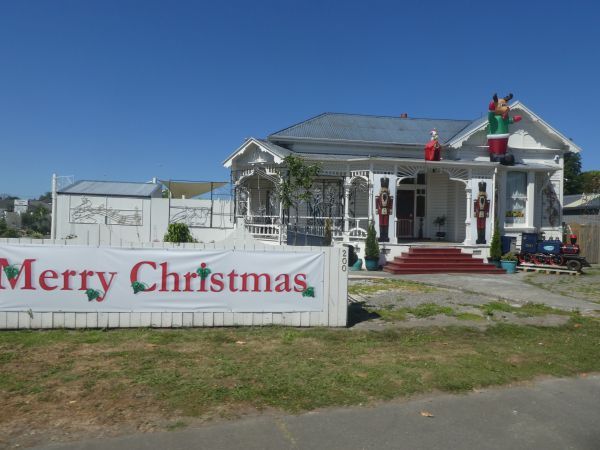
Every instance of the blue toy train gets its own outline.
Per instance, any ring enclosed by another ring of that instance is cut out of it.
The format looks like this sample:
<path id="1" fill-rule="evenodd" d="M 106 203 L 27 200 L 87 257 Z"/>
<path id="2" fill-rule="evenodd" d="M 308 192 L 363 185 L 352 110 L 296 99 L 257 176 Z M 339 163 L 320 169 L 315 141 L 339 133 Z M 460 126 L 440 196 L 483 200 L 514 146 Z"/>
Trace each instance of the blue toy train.
<path id="1" fill-rule="evenodd" d="M 521 250 L 518 256 L 520 265 L 524 263 L 538 265 L 544 265 L 561 266 L 574 271 L 580 271 L 582 267 L 591 267 L 585 257 L 580 255 L 580 248 L 577 242 L 577 236 L 573 235 L 569 235 L 569 243 L 564 243 L 557 239 L 540 239 L 538 233 L 522 233 Z"/>

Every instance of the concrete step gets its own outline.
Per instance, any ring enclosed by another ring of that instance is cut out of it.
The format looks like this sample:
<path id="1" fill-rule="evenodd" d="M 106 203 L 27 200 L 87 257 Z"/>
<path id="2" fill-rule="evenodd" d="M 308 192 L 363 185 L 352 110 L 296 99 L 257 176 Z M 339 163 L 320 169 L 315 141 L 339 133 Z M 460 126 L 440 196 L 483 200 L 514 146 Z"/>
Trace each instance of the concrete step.
<path id="1" fill-rule="evenodd" d="M 484 264 L 475 262 L 471 263 L 461 263 L 447 264 L 439 262 L 437 263 L 404 262 L 403 263 L 392 262 L 385 265 L 387 267 L 400 269 L 413 268 L 429 268 L 433 269 L 456 268 L 474 270 L 481 268 L 487 269 L 492 268 L 496 268 L 496 266 L 489 264 Z"/>
<path id="2" fill-rule="evenodd" d="M 472 268 L 466 269 L 459 269 L 448 267 L 441 269 L 421 268 L 423 269 L 402 269 L 390 268 L 386 265 L 383 270 L 389 273 L 396 274 L 425 274 L 448 273 L 466 273 L 489 274 L 503 274 L 507 273 L 504 270 L 496 268 L 480 268 L 476 270 Z"/>
<path id="3" fill-rule="evenodd" d="M 456 255 L 444 255 L 440 256 L 430 255 L 421 255 L 417 256 L 413 255 L 407 255 L 403 253 L 401 256 L 394 257 L 394 261 L 415 261 L 426 262 L 449 261 L 447 262 L 455 261 L 459 262 L 468 261 L 472 261 L 483 262 L 483 259 L 479 258 L 475 258 L 468 254 Z"/>
<path id="4" fill-rule="evenodd" d="M 439 248 L 421 247 L 410 247 L 409 253 L 413 254 L 434 253 L 436 254 L 441 253 L 448 253 L 461 254 L 462 252 L 460 248 L 444 247 Z"/>
<path id="5" fill-rule="evenodd" d="M 408 252 L 404 252 L 385 265 L 384 269 L 386 272 L 398 274 L 441 273 L 474 273 L 503 274 L 505 271 L 485 262 L 482 258 L 473 257 L 473 255 L 468 253 L 462 253 L 461 248 L 449 248 L 411 247 Z"/>

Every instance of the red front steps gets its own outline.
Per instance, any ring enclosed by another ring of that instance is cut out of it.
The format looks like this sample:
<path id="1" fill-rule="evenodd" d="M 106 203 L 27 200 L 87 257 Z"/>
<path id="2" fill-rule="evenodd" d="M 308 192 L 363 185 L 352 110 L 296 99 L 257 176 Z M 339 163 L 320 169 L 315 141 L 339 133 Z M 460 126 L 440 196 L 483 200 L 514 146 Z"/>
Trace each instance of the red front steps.
<path id="1" fill-rule="evenodd" d="M 484 263 L 482 259 L 478 258 L 474 258 L 471 254 L 464 253 L 458 248 L 443 248 L 411 247 L 408 253 L 404 252 L 398 257 L 386 264 L 383 270 L 395 274 L 458 273 L 477 273 L 500 274 L 506 273 L 505 271 L 496 267 L 492 264 Z"/>

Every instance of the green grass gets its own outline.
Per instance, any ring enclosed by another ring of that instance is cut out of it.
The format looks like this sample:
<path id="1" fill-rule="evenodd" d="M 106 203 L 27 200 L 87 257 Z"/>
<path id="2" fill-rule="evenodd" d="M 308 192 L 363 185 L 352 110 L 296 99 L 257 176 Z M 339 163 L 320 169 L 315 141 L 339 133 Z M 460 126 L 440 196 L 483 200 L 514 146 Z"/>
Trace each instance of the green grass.
<path id="1" fill-rule="evenodd" d="M 378 279 L 374 280 L 368 280 L 367 282 L 353 283 L 348 286 L 348 294 L 356 294 L 365 295 L 372 294 L 377 292 L 393 290 L 400 290 L 408 292 L 428 293 L 436 291 L 436 288 L 416 282 L 406 280 L 386 279 Z"/>
<path id="2" fill-rule="evenodd" d="M 273 408 L 293 412 L 337 405 L 349 405 L 438 390 L 457 391 L 530 379 L 539 375 L 563 376 L 600 370 L 600 321 L 574 315 L 566 326 L 551 328 L 499 324 L 482 331 L 464 327 L 375 331 L 311 329 L 304 330 L 276 327 L 162 331 L 156 330 L 5 332 L 0 335 L 0 398 L 5 418 L 31 410 L 31 420 L 53 420 L 54 405 L 77 401 L 69 408 L 97 408 L 92 411 L 110 418 L 121 408 L 142 412 L 152 408 L 172 420 L 172 428 L 180 427 L 179 418 L 187 416 L 212 417 L 232 414 L 248 408 Z M 426 317 L 435 310 L 430 306 L 418 310 Z"/>
<path id="3" fill-rule="evenodd" d="M 520 307 L 513 306 L 505 302 L 499 301 L 494 301 L 481 306 L 480 307 L 483 311 L 485 315 L 492 316 L 496 313 L 500 313 L 505 312 L 514 314 L 519 317 L 528 317 L 541 316 L 550 314 L 565 315 L 569 315 L 570 313 L 565 311 L 546 306 L 546 305 L 529 302 Z"/>
<path id="4" fill-rule="evenodd" d="M 485 319 L 484 317 L 478 314 L 472 313 L 462 312 L 464 313 L 459 313 L 455 314 L 455 317 L 460 320 L 471 321 L 484 321 Z"/>
<path id="5" fill-rule="evenodd" d="M 481 315 L 473 313 L 459 312 L 448 306 L 441 306 L 434 303 L 427 303 L 414 307 L 404 307 L 393 309 L 389 308 L 379 309 L 369 309 L 369 312 L 377 314 L 382 319 L 386 321 L 402 321 L 407 320 L 409 315 L 411 315 L 417 318 L 426 318 L 438 315 L 445 315 L 451 317 L 455 317 L 460 320 L 469 321 L 479 321 L 486 320 Z"/>

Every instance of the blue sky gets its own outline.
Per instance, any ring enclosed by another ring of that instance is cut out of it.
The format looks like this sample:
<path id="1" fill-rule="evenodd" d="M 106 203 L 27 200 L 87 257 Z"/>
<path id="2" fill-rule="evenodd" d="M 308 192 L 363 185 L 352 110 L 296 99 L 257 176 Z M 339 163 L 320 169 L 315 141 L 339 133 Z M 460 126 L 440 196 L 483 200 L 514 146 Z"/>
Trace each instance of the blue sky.
<path id="1" fill-rule="evenodd" d="M 222 161 L 249 136 L 260 137 L 325 111 L 422 117 L 473 119 L 485 113 L 492 92 L 511 93 L 583 148 L 583 170 L 600 169 L 600 155 L 596 143 L 600 91 L 598 86 L 600 30 L 597 24 L 600 8 L 595 1 L 544 2 L 540 1 L 463 2 L 401 1 L 257 1 L 253 2 L 143 1 L 52 1 L 0 1 L 0 191 L 31 198 L 49 190 L 51 174 L 74 175 L 76 179 L 145 181 L 154 177 L 196 180 L 228 180 Z"/>

